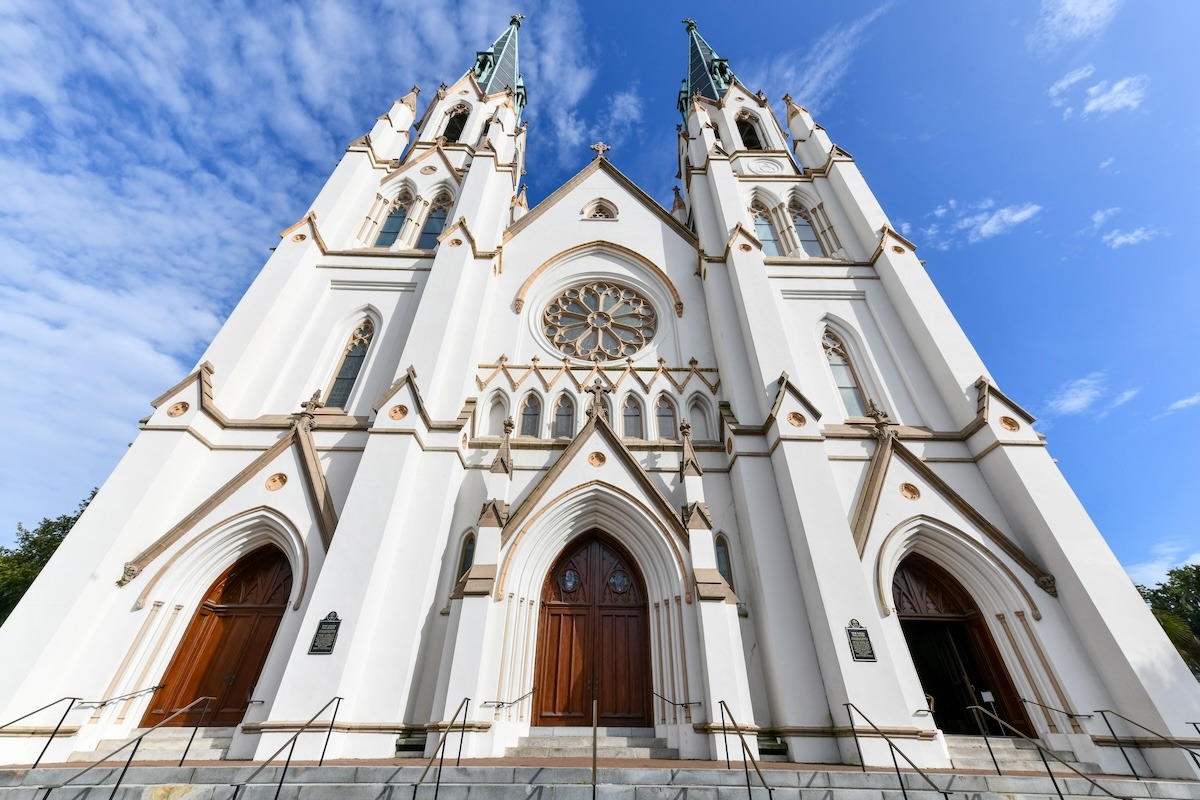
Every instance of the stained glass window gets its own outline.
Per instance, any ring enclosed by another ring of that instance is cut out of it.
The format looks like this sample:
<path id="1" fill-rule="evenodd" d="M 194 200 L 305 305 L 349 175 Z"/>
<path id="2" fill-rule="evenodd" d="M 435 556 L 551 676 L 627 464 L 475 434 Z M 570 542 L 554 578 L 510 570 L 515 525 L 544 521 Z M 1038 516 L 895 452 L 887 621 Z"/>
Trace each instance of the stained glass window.
<path id="1" fill-rule="evenodd" d="M 376 247 L 390 247 L 396 240 L 407 218 L 409 199 L 404 198 L 396 200 L 396 205 L 385 219 L 375 243 Z"/>
<path id="2" fill-rule="evenodd" d="M 764 256 L 781 256 L 781 251 L 779 245 L 778 236 L 769 218 L 767 210 L 760 204 L 756 203 L 751 209 L 754 217 L 755 234 L 761 243 Z"/>
<path id="3" fill-rule="evenodd" d="M 677 438 L 677 429 L 675 412 L 674 407 L 669 400 L 664 397 L 660 397 L 656 407 L 656 416 L 659 438 L 664 439 L 673 439 Z"/>
<path id="4" fill-rule="evenodd" d="M 623 409 L 623 426 L 624 436 L 628 438 L 643 438 L 643 431 L 641 405 L 631 396 L 626 398 Z"/>
<path id="5" fill-rule="evenodd" d="M 554 437 L 570 437 L 574 431 L 574 404 L 570 397 L 563 395 L 559 400 L 555 411 L 554 426 Z"/>
<path id="6" fill-rule="evenodd" d="M 796 206 L 791 206 L 790 211 L 795 229 L 803 250 L 808 255 L 814 257 L 823 257 L 825 254 L 807 212 Z"/>
<path id="7" fill-rule="evenodd" d="M 365 319 L 352 334 L 346 348 L 325 402 L 326 406 L 332 408 L 344 408 L 363 365 L 367 351 L 374 334 L 374 326 L 370 319 Z"/>
<path id="8" fill-rule="evenodd" d="M 537 395 L 529 394 L 522 409 L 521 420 L 520 435 L 536 437 L 539 435 L 541 404 L 540 400 Z"/>
<path id="9" fill-rule="evenodd" d="M 591 358 L 597 355 L 610 359 L 632 356 L 645 346 L 656 332 L 656 314 L 650 303 L 633 290 L 605 282 L 597 282 L 569 288 L 548 305 L 543 315 L 545 330 L 555 347 L 565 355 L 580 358 Z"/>
<path id="10" fill-rule="evenodd" d="M 827 329 L 823 337 L 822 343 L 836 384 L 843 403 L 849 416 L 865 416 L 867 408 L 859 380 L 851 362 L 846 347 L 840 338 L 832 331 Z"/>

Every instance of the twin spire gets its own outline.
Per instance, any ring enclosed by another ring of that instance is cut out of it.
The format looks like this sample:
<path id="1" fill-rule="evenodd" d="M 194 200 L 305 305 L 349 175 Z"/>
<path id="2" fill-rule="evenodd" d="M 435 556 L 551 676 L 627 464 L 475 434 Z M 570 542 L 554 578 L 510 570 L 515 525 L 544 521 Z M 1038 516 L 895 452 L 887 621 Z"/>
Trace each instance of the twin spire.
<path id="1" fill-rule="evenodd" d="M 518 119 L 526 103 L 525 85 L 518 63 L 518 40 L 517 33 L 524 15 L 514 13 L 507 28 L 488 49 L 477 52 L 475 65 L 470 70 L 486 95 L 509 89 L 513 91 Z M 735 77 L 726 59 L 719 58 L 713 49 L 698 32 L 695 19 L 683 19 L 689 39 L 687 75 L 683 81 L 677 104 L 680 112 L 686 115 L 690 98 L 696 94 L 719 101 Z"/>

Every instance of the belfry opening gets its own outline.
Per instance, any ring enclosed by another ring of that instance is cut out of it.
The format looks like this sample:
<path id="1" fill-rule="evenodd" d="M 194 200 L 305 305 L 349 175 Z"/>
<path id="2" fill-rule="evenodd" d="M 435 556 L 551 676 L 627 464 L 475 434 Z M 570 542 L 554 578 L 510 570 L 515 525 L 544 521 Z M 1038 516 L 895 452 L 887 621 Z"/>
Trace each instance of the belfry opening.
<path id="1" fill-rule="evenodd" d="M 292 570 L 287 558 L 277 547 L 266 545 L 242 556 L 210 586 L 191 621 L 161 681 L 165 688 L 156 694 L 142 720 L 142 726 L 154 726 L 198 698 L 212 697 L 212 703 L 199 705 L 167 722 L 167 726 L 232 726 L 242 722 L 289 600 L 292 584 Z"/>
<path id="2" fill-rule="evenodd" d="M 895 573 L 892 586 L 893 599 L 902 630 L 930 710 L 939 729 L 948 734 L 1009 734 L 984 716 L 971 710 L 972 705 L 987 708 L 1029 737 L 1035 735 L 1023 704 L 979 609 L 972 597 L 948 572 L 927 558 L 913 553 L 904 559 Z"/>
<path id="3" fill-rule="evenodd" d="M 633 560 L 621 546 L 597 530 L 569 543 L 548 573 L 543 586 L 536 659 L 536 678 L 534 700 L 534 724 L 545 726 L 584 726 L 592 724 L 592 702 L 597 702 L 598 723 L 603 726 L 640 727 L 651 725 L 651 686 L 649 620 L 646 586 Z"/>

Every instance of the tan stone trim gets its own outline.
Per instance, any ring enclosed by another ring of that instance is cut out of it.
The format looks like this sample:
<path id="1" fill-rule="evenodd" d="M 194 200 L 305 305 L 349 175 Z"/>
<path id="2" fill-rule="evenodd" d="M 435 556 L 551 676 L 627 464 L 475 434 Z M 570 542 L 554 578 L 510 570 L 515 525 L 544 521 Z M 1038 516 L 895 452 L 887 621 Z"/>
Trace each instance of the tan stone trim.
<path id="1" fill-rule="evenodd" d="M 1092 735 L 1091 740 L 1096 746 L 1109 747 L 1133 746 L 1139 748 L 1175 748 L 1177 742 L 1191 748 L 1200 749 L 1200 738 L 1184 738 L 1174 737 L 1174 742 L 1166 741 L 1150 736 L 1122 736 L 1119 740 L 1110 736 L 1102 736 Z"/>
<path id="2" fill-rule="evenodd" d="M 872 728 L 858 728 L 857 731 L 848 726 L 823 727 L 813 726 L 765 726 L 760 730 L 764 733 L 785 737 L 853 737 L 857 733 L 858 738 L 881 738 Z M 913 728 L 884 727 L 879 729 L 889 737 L 907 739 L 930 740 L 936 739 L 936 731 Z"/>
<path id="3" fill-rule="evenodd" d="M 483 251 L 479 250 L 474 236 L 469 228 L 465 217 L 460 216 L 454 223 L 443 231 L 437 238 L 439 243 L 445 242 L 454 231 L 461 231 L 466 238 L 470 246 L 472 254 L 475 259 L 496 258 L 499 254 L 499 250 Z"/>
<path id="4" fill-rule="evenodd" d="M 1071 706 L 1059 679 L 1047 655 L 1026 616 L 1023 611 L 1016 611 L 1015 613 L 1023 628 L 1027 638 L 1039 660 L 1044 674 L 1048 677 L 1060 703 L 1060 709 L 1069 710 Z M 1074 733 L 1084 733 L 1075 715 L 1068 717 Z"/>
<path id="5" fill-rule="evenodd" d="M 347 152 L 356 152 L 363 153 L 368 157 L 370 168 L 378 170 L 388 170 L 393 166 L 394 160 L 381 157 L 375 150 L 369 133 L 367 133 L 357 139 L 349 143 L 347 147 Z"/>
<path id="6" fill-rule="evenodd" d="M 380 187 L 407 172 L 427 158 L 431 158 L 435 155 L 439 156 L 457 190 L 461 188 L 461 179 L 462 173 L 454 165 L 448 157 L 441 143 L 436 141 L 432 142 L 417 140 L 414 144 L 414 150 L 404 162 L 380 179 Z M 424 145 L 420 153 L 413 158 L 417 145 Z"/>
<path id="7" fill-rule="evenodd" d="M 869 259 L 869 263 L 874 266 L 884 251 L 885 246 L 889 239 L 893 239 L 911 251 L 915 252 L 917 246 L 888 225 L 885 224 L 880 230 L 880 238 L 874 251 Z"/>
<path id="8" fill-rule="evenodd" d="M 451 595 L 451 600 L 460 600 L 466 596 L 486 596 L 490 595 L 495 585 L 497 574 L 497 564 L 474 564 L 469 569 L 457 582 Z"/>
<path id="9" fill-rule="evenodd" d="M 0 730 L 0 738 L 10 737 L 15 738 L 38 737 L 49 736 L 55 732 L 55 727 L 39 726 L 10 726 Z M 63 737 L 74 735 L 80 732 L 81 726 L 63 726 L 57 729 L 58 736 Z"/>
<path id="10" fill-rule="evenodd" d="M 302 471 L 309 494 L 317 512 L 318 527 L 326 553 L 332 541 L 338 520 L 334 505 L 313 440 L 310 427 L 305 424 L 298 424 L 296 438 L 299 449 Z"/>
<path id="11" fill-rule="evenodd" d="M 1048 729 L 1052 733 L 1058 733 L 1058 727 L 1046 706 L 1046 701 L 1041 692 L 1038 682 L 1033 674 L 1018 642 L 1004 613 L 997 613 L 996 616 L 1024 674 L 1028 683 L 1032 689 Z"/>
<path id="12" fill-rule="evenodd" d="M 323 255 L 328 255 L 330 251 L 326 245 L 317 227 L 316 221 L 317 217 L 316 213 L 310 210 L 306 215 L 280 233 L 280 238 L 283 239 L 301 227 L 307 224 L 315 242 Z"/>
<path id="13" fill-rule="evenodd" d="M 674 303 L 674 309 L 677 317 L 683 317 L 683 301 L 673 282 L 664 271 L 640 253 L 618 244 L 603 240 L 594 240 L 559 252 L 542 262 L 521 285 L 513 302 L 514 313 L 521 313 L 527 292 L 541 275 L 551 267 L 574 254 L 593 248 L 601 248 L 616 251 L 632 259 L 653 273 L 664 285 L 668 290 Z"/>
<path id="14" fill-rule="evenodd" d="M 278 515 L 286 520 L 298 531 L 299 529 L 287 516 L 277 509 L 264 505 L 260 505 L 229 516 L 209 527 L 195 537 L 170 558 L 162 566 L 151 578 L 140 594 L 134 606 L 137 610 L 143 608 L 153 590 L 160 580 L 179 559 L 210 534 L 238 519 L 252 514 L 265 511 Z M 300 588 L 293 604 L 293 610 L 299 609 L 308 585 L 308 578 L 310 570 L 309 555 L 306 547 L 299 548 L 301 581 Z"/>
<path id="15" fill-rule="evenodd" d="M 989 418 L 990 408 L 990 399 L 993 394 L 1010 407 L 1013 411 L 1024 419 L 1028 424 L 1033 425 L 1036 421 L 1035 417 L 1008 397 L 982 375 L 975 383 L 975 387 L 978 391 L 977 406 L 977 412 L 986 422 Z"/>
<path id="16" fill-rule="evenodd" d="M 417 376 L 414 368 L 410 365 L 403 376 L 396 380 L 372 406 L 374 411 L 379 412 L 396 394 L 404 386 L 409 385 L 418 411 L 427 428 L 432 431 L 459 431 L 466 427 L 473 417 L 477 398 L 468 398 L 455 421 L 435 420 L 430 417 L 416 381 Z M 370 432 L 394 432 L 390 430 L 382 431 L 372 428 Z"/>
<path id="17" fill-rule="evenodd" d="M 336 721 L 332 727 L 333 731 L 345 733 L 422 733 L 432 730 L 444 730 L 444 728 L 433 727 L 429 724 L 389 722 L 370 722 Z M 240 726 L 243 733 L 258 734 L 270 732 L 296 732 L 305 727 L 305 721 L 264 721 L 255 723 L 244 723 Z M 310 725 L 306 730 L 311 732 L 328 731 L 331 727 L 327 723 Z M 467 722 L 468 731 L 478 730 L 477 726 L 489 726 L 489 723 L 477 723 Z M 455 724 L 455 730 L 461 729 L 461 722 Z M 446 724 L 434 723 L 433 726 Z"/>
<path id="18" fill-rule="evenodd" d="M 164 601 L 156 601 L 144 619 L 132 643 L 128 648 L 121 662 L 104 692 L 103 697 L 111 697 L 117 695 L 117 688 L 122 677 L 126 674 L 134 654 L 140 651 L 143 641 L 148 633 L 154 620 L 164 604 Z M 99 721 L 103 711 L 104 703 L 97 705 L 88 723 L 95 723 Z M 139 597 L 139 602 L 144 603 Z"/>
<path id="19" fill-rule="evenodd" d="M 995 569 L 1004 574 L 1017 589 L 1028 605 L 1035 620 L 1040 620 L 1043 616 L 1032 596 L 1008 566 L 987 549 L 979 547 L 963 532 L 946 523 L 923 514 L 919 514 L 908 518 L 894 527 L 881 543 L 878 552 L 883 553 L 887 550 L 892 539 L 904 531 L 911 530 L 918 521 L 927 520 L 955 532 L 967 542 L 976 548 L 976 555 L 988 561 Z M 884 565 L 881 559 L 876 558 L 876 588 L 883 616 L 889 616 L 892 612 L 890 582 L 884 574 Z"/>
<path id="20" fill-rule="evenodd" d="M 731 723 L 722 724 L 718 722 L 697 722 L 692 725 L 694 731 L 703 734 L 720 734 L 724 733 L 733 734 L 739 733 L 755 736 L 763 729 L 758 726 L 751 724 L 740 724 L 735 726 Z"/>
<path id="21" fill-rule="evenodd" d="M 771 410 L 761 429 L 764 435 L 778 417 L 785 395 L 789 394 L 807 410 L 811 416 L 814 424 L 820 420 L 822 414 L 815 406 L 790 380 L 788 373 L 784 370 L 778 380 L 779 387 Z"/>
<path id="22" fill-rule="evenodd" d="M 892 459 L 895 439 L 888 434 L 878 439 L 869 461 L 866 476 L 855 509 L 851 524 L 852 534 L 860 559 L 863 558 L 871 526 L 874 520 L 882 493 L 887 471 Z"/>
<path id="23" fill-rule="evenodd" d="M 700 601 L 718 601 L 736 604 L 739 600 L 718 570 L 710 568 L 698 568 L 694 570 L 696 589 L 696 598 Z"/>
<path id="24" fill-rule="evenodd" d="M 507 242 L 581 184 L 596 171 L 602 170 L 670 228 L 694 247 L 698 242 L 696 234 L 676 220 L 640 187 L 604 158 L 595 158 L 572 178 L 539 203 L 504 232 L 503 241 Z"/>

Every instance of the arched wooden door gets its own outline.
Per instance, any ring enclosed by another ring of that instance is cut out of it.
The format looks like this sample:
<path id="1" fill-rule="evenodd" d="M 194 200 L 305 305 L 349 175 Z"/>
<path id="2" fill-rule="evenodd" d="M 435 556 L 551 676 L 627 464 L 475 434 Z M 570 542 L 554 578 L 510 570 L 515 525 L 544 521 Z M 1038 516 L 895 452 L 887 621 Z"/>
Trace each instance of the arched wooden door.
<path id="1" fill-rule="evenodd" d="M 935 722 L 944 733 L 979 735 L 981 723 L 989 726 L 988 733 L 1009 734 L 967 709 L 973 704 L 987 708 L 1028 736 L 1036 736 L 1024 706 L 974 600 L 950 574 L 930 560 L 919 555 L 909 555 L 900 565 L 893 579 L 893 599 L 909 650 L 925 693 L 930 698 Z"/>
<path id="2" fill-rule="evenodd" d="M 543 587 L 538 640 L 534 709 L 534 725 L 590 726 L 592 699 L 597 699 L 600 726 L 638 727 L 650 725 L 651 678 L 648 615 L 645 585 L 631 559 L 619 546 L 596 533 L 571 543 L 551 569 Z"/>
<path id="3" fill-rule="evenodd" d="M 278 548 L 268 545 L 243 556 L 213 583 L 188 627 L 161 682 L 166 686 L 154 695 L 141 724 L 147 727 L 157 724 L 201 695 L 216 697 L 207 715 L 202 721 L 203 704 L 171 720 L 170 726 L 190 726 L 201 724 L 216 726 L 233 726 L 241 723 L 291 594 L 292 572 L 288 560 Z"/>

